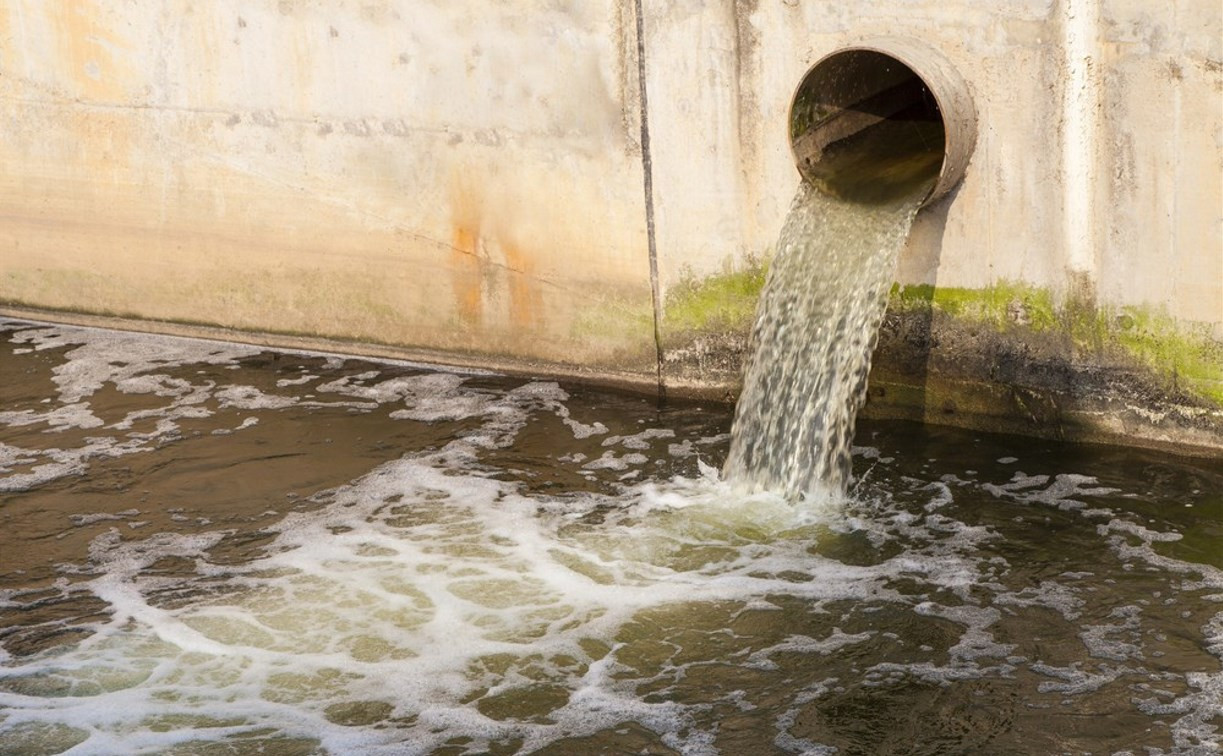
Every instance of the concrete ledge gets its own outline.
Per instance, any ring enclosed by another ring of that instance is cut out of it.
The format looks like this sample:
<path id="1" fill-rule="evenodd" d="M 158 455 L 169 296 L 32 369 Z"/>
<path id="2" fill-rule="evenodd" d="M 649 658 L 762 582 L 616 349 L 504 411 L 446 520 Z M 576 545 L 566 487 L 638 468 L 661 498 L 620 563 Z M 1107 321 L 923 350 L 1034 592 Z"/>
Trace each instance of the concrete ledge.
<path id="1" fill-rule="evenodd" d="M 560 363 L 434 350 L 292 334 L 241 330 L 206 324 L 142 319 L 0 305 L 0 316 L 39 323 L 67 325 L 183 337 L 244 344 L 276 350 L 331 354 L 348 357 L 384 359 L 418 364 L 424 367 L 453 370 L 457 372 L 490 373 L 527 379 L 559 380 L 644 395 L 658 396 L 657 380 L 652 375 Z"/>
<path id="2" fill-rule="evenodd" d="M 1127 365 L 1091 363 L 1072 357 L 1072 346 L 1063 338 L 1032 339 L 1030 334 L 1000 332 L 945 316 L 891 311 L 885 320 L 871 373 L 869 396 L 860 416 L 875 419 L 898 419 L 990 432 L 1069 441 L 1138 447 L 1202 458 L 1223 458 L 1223 409 L 1162 384 L 1154 374 Z M 150 333 L 240 343 L 274 349 L 404 361 L 430 367 L 562 381 L 650 396 L 659 396 L 654 375 L 557 363 L 268 332 L 253 332 L 202 324 L 147 320 L 0 305 L 0 316 L 29 321 Z M 685 352 L 673 352 L 665 389 L 669 398 L 734 403 L 739 390 L 739 371 L 747 340 L 744 333 L 725 333 Z"/>

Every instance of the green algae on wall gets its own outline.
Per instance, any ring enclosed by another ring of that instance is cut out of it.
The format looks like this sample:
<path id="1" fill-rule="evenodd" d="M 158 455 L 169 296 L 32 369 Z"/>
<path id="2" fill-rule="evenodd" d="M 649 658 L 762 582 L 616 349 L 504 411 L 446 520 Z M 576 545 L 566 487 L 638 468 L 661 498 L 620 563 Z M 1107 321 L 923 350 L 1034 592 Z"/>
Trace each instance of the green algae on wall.
<path id="1" fill-rule="evenodd" d="M 975 289 L 923 285 L 893 286 L 889 309 L 900 312 L 928 309 L 961 320 L 986 324 L 1002 332 L 1024 328 L 1040 333 L 1058 333 L 1068 338 L 1076 351 L 1086 362 L 1122 357 L 1154 373 L 1171 386 L 1223 407 L 1223 343 L 1213 336 L 1209 325 L 1178 322 L 1158 308 L 1139 306 L 1099 306 L 1083 297 L 1072 297 L 1059 306 L 1050 290 L 1012 282 L 1002 282 L 989 288 Z"/>
<path id="2" fill-rule="evenodd" d="M 668 291 L 664 303 L 663 328 L 669 334 L 700 333 L 749 330 L 754 319 L 757 302 L 767 277 L 768 265 L 767 260 L 750 259 L 746 268 L 740 271 L 718 274 L 700 279 L 688 275 Z"/>
<path id="3" fill-rule="evenodd" d="M 1204 326 L 1181 326 L 1165 313 L 1144 308 L 1128 307 L 1121 309 L 1114 319 L 1117 325 L 1113 335 L 1115 342 L 1147 365 L 1168 374 L 1178 387 L 1182 385 L 1223 407 L 1223 343 L 1211 337 L 1209 330 Z"/>
<path id="4" fill-rule="evenodd" d="M 907 311 L 932 307 L 952 317 L 987 323 L 999 328 L 1026 325 L 1038 331 L 1055 330 L 1059 319 L 1052 294 L 1046 290 L 1008 282 L 1003 282 L 985 289 L 972 289 L 952 287 L 936 287 L 929 285 L 893 285 L 889 306 L 892 311 Z"/>
<path id="5" fill-rule="evenodd" d="M 893 286 L 888 311 L 900 315 L 929 312 L 962 324 L 985 326 L 1021 348 L 1038 337 L 1043 344 L 1061 343 L 1060 352 L 1081 370 L 1092 372 L 1099 368 L 1137 369 L 1176 393 L 1197 397 L 1208 406 L 1223 407 L 1223 344 L 1212 333 L 1209 325 L 1179 322 L 1157 308 L 1135 306 L 1099 306 L 1087 296 L 1071 297 L 1061 303 L 1050 289 L 1005 281 L 982 289 L 923 285 Z M 668 370 L 678 378 L 686 377 L 700 384 L 735 382 L 768 268 L 767 260 L 752 261 L 745 269 L 698 279 L 689 275 L 669 290 L 664 300 L 663 339 Z"/>

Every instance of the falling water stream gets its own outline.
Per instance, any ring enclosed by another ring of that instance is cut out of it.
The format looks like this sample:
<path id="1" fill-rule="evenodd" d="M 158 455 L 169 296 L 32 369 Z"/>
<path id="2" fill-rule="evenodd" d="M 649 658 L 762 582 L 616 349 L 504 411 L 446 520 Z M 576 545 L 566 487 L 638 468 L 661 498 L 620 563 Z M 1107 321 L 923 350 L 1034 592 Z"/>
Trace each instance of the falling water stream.
<path id="1" fill-rule="evenodd" d="M 866 396 L 867 376 L 896 261 L 929 184 L 922 183 L 886 202 L 864 203 L 836 199 L 803 182 L 777 243 L 777 253 L 759 304 L 742 394 L 738 401 L 730 450 L 724 469 L 727 477 L 754 490 L 774 491 L 792 495 L 836 496 L 843 494 L 851 475 L 851 450 L 856 414 Z"/>
<path id="2" fill-rule="evenodd" d="M 1078 447 L 897 424 L 860 423 L 849 457 L 857 482 L 852 496 L 836 502 L 741 489 L 717 473 L 728 453 L 730 416 L 720 405 L 669 404 L 552 383 L 311 354 L 274 353 L 243 346 L 0 320 L 0 754 L 929 753 L 1217 753 L 1223 724 L 1223 469 L 1220 464 L 1117 449 Z"/>

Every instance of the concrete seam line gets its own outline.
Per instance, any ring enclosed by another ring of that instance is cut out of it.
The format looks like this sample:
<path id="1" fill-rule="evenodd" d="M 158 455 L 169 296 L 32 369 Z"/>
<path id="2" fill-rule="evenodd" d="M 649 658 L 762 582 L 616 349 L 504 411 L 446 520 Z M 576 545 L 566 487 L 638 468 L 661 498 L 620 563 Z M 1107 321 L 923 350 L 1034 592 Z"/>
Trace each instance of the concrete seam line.
<path id="1" fill-rule="evenodd" d="M 644 28 L 642 0 L 633 0 L 636 26 L 637 46 L 637 65 L 639 81 L 640 120 L 644 196 L 646 219 L 654 336 L 656 351 L 656 374 L 659 399 L 666 400 L 666 390 L 663 375 L 663 351 L 661 329 L 661 301 L 656 239 L 652 168 L 648 114 Z"/>

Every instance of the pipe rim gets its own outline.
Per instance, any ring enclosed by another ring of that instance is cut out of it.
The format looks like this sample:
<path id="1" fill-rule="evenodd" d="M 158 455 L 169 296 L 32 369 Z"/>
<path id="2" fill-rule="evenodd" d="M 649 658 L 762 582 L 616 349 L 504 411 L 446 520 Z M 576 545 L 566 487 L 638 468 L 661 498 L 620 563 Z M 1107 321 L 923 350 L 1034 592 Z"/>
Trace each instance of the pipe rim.
<path id="1" fill-rule="evenodd" d="M 792 158 L 800 174 L 806 180 L 796 148 L 796 135 L 792 132 L 795 110 L 799 96 L 814 73 L 832 59 L 847 53 L 870 52 L 886 56 L 905 66 L 917 76 L 931 93 L 939 110 L 944 128 L 943 158 L 935 182 L 921 202 L 919 208 L 930 206 L 948 194 L 962 180 L 976 146 L 978 121 L 975 101 L 966 81 L 941 53 L 924 43 L 905 38 L 875 37 L 838 48 L 820 57 L 806 69 L 792 95 L 787 111 L 786 128 Z"/>

